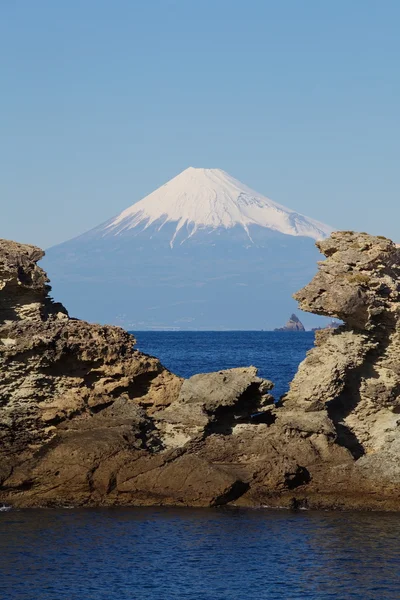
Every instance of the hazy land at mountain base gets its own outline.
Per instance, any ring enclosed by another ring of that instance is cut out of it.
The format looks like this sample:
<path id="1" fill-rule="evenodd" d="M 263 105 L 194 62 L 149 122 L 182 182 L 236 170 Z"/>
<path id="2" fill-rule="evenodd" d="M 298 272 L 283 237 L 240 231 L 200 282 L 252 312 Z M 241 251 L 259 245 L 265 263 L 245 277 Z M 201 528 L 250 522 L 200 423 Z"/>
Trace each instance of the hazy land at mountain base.
<path id="1" fill-rule="evenodd" d="M 281 205 L 245 185 L 220 169 L 188 168 L 143 199 L 89 231 L 49 249 L 43 264 L 50 276 L 56 296 L 63 298 L 74 316 L 99 322 L 117 324 L 129 329 L 273 329 L 281 325 L 296 308 L 291 295 L 310 280 L 315 273 L 315 264 L 319 257 L 313 242 L 329 235 L 333 228 Z M 316 317 L 304 316 L 309 329 L 320 324 Z"/>
<path id="2" fill-rule="evenodd" d="M 291 295 L 308 282 L 316 273 L 316 263 L 321 257 L 311 238 L 290 236 L 253 226 L 249 228 L 254 243 L 250 244 L 246 234 L 241 227 L 217 231 L 201 231 L 183 243 L 170 248 L 169 241 L 173 228 L 171 223 L 158 232 L 156 225 L 138 232 L 133 230 L 119 238 L 79 238 L 50 249 L 41 263 L 51 278 L 54 296 L 64 298 L 71 315 L 93 321 L 120 325 L 128 329 L 159 329 L 170 328 L 192 330 L 274 329 L 287 321 L 288 316 L 298 309 Z M 308 329 L 324 321 L 314 315 L 301 314 L 301 319 Z"/>

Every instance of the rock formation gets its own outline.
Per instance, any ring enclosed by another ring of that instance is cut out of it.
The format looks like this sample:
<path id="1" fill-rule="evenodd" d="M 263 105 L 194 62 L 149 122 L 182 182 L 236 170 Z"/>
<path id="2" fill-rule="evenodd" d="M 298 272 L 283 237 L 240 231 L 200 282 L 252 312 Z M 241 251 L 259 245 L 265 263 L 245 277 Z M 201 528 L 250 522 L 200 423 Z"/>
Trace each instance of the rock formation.
<path id="1" fill-rule="evenodd" d="M 274 331 L 287 331 L 292 332 L 305 331 L 305 327 L 304 326 L 299 319 L 295 314 L 292 314 L 290 318 L 287 322 L 284 327 L 274 329 L 276 330 Z"/>
<path id="2" fill-rule="evenodd" d="M 260 410 L 262 404 L 271 402 L 268 390 L 273 386 L 257 377 L 255 368 L 241 369 L 195 377 L 185 382 L 162 367 L 158 360 L 134 350 L 134 337 L 119 328 L 91 324 L 70 318 L 63 305 L 52 302 L 46 274 L 36 263 L 44 254 L 40 249 L 3 240 L 0 247 L 0 499 L 19 506 L 82 504 L 218 503 L 220 497 L 225 497 L 236 483 L 235 476 L 195 455 L 185 456 L 187 443 L 206 436 L 219 429 L 233 426 L 236 419 L 250 419 L 250 413 Z"/>
<path id="3" fill-rule="evenodd" d="M 400 510 L 400 401 L 399 248 L 388 239 L 342 231 L 317 244 L 326 257 L 313 281 L 296 295 L 302 309 L 343 320 L 342 327 L 316 332 L 316 346 L 300 366 L 286 397 L 275 405 L 270 392 L 273 383 L 258 378 L 254 367 L 197 375 L 184 381 L 166 370 L 157 360 L 134 350 L 134 338 L 120 328 L 96 325 L 70 318 L 63 306 L 50 300 L 48 279 L 37 263 L 44 253 L 37 248 L 0 240 L 0 502 L 20 506 L 135 505 L 182 505 L 205 506 L 233 503 L 243 506 L 277 506 Z"/>
<path id="4" fill-rule="evenodd" d="M 340 322 L 333 319 L 325 326 L 315 327 L 310 330 L 313 331 L 318 331 L 326 329 L 334 329 L 338 328 L 341 324 Z"/>
<path id="5" fill-rule="evenodd" d="M 307 415 L 326 415 L 334 425 L 337 444 L 348 449 L 356 461 L 356 469 L 367 482 L 376 484 L 377 495 L 384 496 L 384 489 L 400 485 L 400 285 L 400 248 L 388 239 L 350 232 L 339 232 L 316 244 L 328 258 L 319 265 L 319 272 L 309 285 L 294 295 L 303 310 L 344 320 L 345 325 L 316 332 L 316 346 L 301 365 L 293 381 L 285 402 L 285 409 L 295 405 L 297 411 L 301 406 Z"/>

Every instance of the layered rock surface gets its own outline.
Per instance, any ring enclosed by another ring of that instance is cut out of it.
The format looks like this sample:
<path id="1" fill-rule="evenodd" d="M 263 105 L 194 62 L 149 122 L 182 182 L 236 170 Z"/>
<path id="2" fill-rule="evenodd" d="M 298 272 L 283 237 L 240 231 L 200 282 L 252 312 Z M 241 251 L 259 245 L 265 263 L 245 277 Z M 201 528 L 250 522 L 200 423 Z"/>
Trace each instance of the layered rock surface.
<path id="1" fill-rule="evenodd" d="M 387 239 L 342 231 L 317 244 L 327 257 L 313 281 L 296 295 L 302 309 L 341 319 L 346 324 L 337 329 L 317 332 L 317 344 L 302 364 L 285 399 L 275 405 L 270 394 L 272 383 L 259 378 L 254 367 L 197 375 L 184 381 L 167 370 L 157 360 L 134 350 L 134 337 L 119 328 L 95 325 L 70 318 L 63 306 L 50 300 L 47 276 L 36 263 L 43 255 L 41 249 L 0 240 L 0 501 L 19 506 L 112 505 L 183 505 L 206 506 L 233 503 L 245 506 L 299 506 L 341 508 L 399 509 L 400 454 L 399 249 Z"/>
<path id="2" fill-rule="evenodd" d="M 104 327 L 69 318 L 66 309 L 50 300 L 48 278 L 37 262 L 44 254 L 40 249 L 3 240 L 0 247 L 0 499 L 21 506 L 79 504 L 217 503 L 241 483 L 235 475 L 190 451 L 190 445 L 241 419 L 250 419 L 250 413 L 259 410 L 262 404 L 270 401 L 267 391 L 273 386 L 257 377 L 255 368 L 239 369 L 195 377 L 185 382 L 165 369 L 158 360 L 134 350 L 134 337 L 118 327 Z"/>
<path id="3" fill-rule="evenodd" d="M 301 365 L 285 401 L 286 410 L 292 405 L 297 412 L 300 407 L 309 415 L 326 414 L 334 425 L 337 443 L 348 449 L 356 460 L 355 466 L 367 481 L 375 481 L 378 495 L 384 493 L 385 487 L 399 486 L 400 478 L 400 248 L 388 239 L 350 232 L 334 233 L 329 239 L 316 243 L 328 259 L 319 264 L 319 272 L 309 285 L 295 295 L 302 309 L 343 320 L 346 324 L 336 329 L 317 331 L 316 346 Z"/>

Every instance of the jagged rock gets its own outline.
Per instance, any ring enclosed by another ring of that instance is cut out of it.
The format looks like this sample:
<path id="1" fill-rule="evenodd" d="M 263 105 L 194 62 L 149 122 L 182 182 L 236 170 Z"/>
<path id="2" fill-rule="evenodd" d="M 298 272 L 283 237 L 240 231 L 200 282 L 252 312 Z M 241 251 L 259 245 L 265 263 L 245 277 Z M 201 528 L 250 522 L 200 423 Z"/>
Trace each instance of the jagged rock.
<path id="1" fill-rule="evenodd" d="M 378 463 L 382 487 L 400 481 L 400 339 L 400 249 L 388 239 L 350 232 L 340 232 L 316 244 L 328 258 L 319 265 L 320 270 L 311 283 L 294 295 L 303 310 L 342 319 L 345 324 L 336 329 L 317 332 L 317 345 L 300 366 L 286 399 L 286 405 L 302 405 L 307 412 L 322 411 L 327 414 L 335 426 L 338 443 L 348 448 L 357 460 L 357 469 L 364 471 L 369 479 Z"/>
<path id="2" fill-rule="evenodd" d="M 158 448 L 162 445 L 149 410 L 166 406 L 178 396 L 182 380 L 164 369 L 158 360 L 134 351 L 134 337 L 117 327 L 105 327 L 71 319 L 62 305 L 54 303 L 48 296 L 50 289 L 46 275 L 36 263 L 44 254 L 40 249 L 2 240 L 0 244 L 0 378 L 0 481 L 4 490 L 17 491 L 34 485 L 36 496 L 41 497 L 41 487 L 50 485 L 53 469 L 62 488 L 64 471 L 68 480 L 75 471 L 82 470 L 82 480 L 88 479 L 88 474 L 97 465 L 96 461 L 116 452 Z M 71 463 L 71 447 L 80 447 L 79 454 L 88 454 L 80 462 L 86 466 L 81 469 Z M 40 472 L 45 462 L 49 466 L 44 476 L 35 478 L 34 473 Z M 102 453 L 96 457 L 97 450 L 90 454 L 90 447 L 102 448 Z"/>
<path id="3" fill-rule="evenodd" d="M 47 278 L 36 262 L 43 254 L 38 248 L 0 241 L 0 502 L 18 506 L 113 505 L 181 505 L 206 506 L 233 503 L 243 506 L 271 506 L 399 510 L 400 402 L 399 248 L 387 239 L 342 231 L 317 244 L 326 257 L 313 281 L 296 295 L 302 309 L 343 320 L 344 325 L 336 329 L 318 331 L 316 345 L 301 365 L 285 398 L 275 405 L 269 393 L 273 384 L 258 378 L 254 367 L 197 375 L 184 382 L 161 366 L 158 360 L 134 350 L 134 338 L 119 328 L 95 325 L 69 318 L 65 309 L 50 299 Z"/>
<path id="4" fill-rule="evenodd" d="M 158 422 L 158 426 L 163 432 L 164 443 L 172 447 L 179 446 L 199 436 L 208 435 L 212 433 L 231 433 L 234 426 L 241 421 L 250 421 L 253 414 L 258 413 L 268 406 L 273 406 L 273 397 L 268 393 L 273 387 L 273 383 L 262 379 L 257 376 L 257 370 L 253 367 L 247 368 L 238 368 L 212 373 L 198 374 L 183 382 L 178 398 L 166 408 L 154 415 Z M 275 417 L 270 416 L 269 420 L 273 421 Z"/>
<path id="5" fill-rule="evenodd" d="M 304 325 L 301 322 L 298 317 L 294 314 L 292 314 L 290 318 L 285 325 L 285 326 L 280 328 L 276 328 L 275 331 L 305 331 Z"/>
<path id="6" fill-rule="evenodd" d="M 134 350 L 135 338 L 118 327 L 101 326 L 71 319 L 63 306 L 51 300 L 47 276 L 37 263 L 44 253 L 39 248 L 0 240 L 0 498 L 19 506 L 71 504 L 217 504 L 227 501 L 246 487 L 236 475 L 186 450 L 187 442 L 210 435 L 212 427 L 224 427 L 225 420 L 248 414 L 270 400 L 267 391 L 273 386 L 257 377 L 255 368 L 239 369 L 194 377 L 185 382 L 165 369 L 158 360 Z M 170 442 L 183 427 L 185 439 L 178 444 Z M 182 423 L 176 422 L 182 413 Z"/>
<path id="7" fill-rule="evenodd" d="M 5 240 L 0 240 L 0 324 L 27 319 L 36 320 L 47 319 L 50 315 L 58 314 L 59 319 L 67 316 L 67 312 L 61 304 L 55 303 L 47 296 L 50 290 L 49 281 L 45 273 L 36 263 L 44 256 L 44 252 L 35 246 L 25 245 Z M 12 339 L 8 343 L 13 344 Z"/>

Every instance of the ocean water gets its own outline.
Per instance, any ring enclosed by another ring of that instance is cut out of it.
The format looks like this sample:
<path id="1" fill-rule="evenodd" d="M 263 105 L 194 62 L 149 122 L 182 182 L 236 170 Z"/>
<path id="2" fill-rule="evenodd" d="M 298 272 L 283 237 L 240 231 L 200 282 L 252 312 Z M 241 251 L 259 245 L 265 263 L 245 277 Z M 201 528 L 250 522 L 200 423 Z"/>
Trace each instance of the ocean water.
<path id="1" fill-rule="evenodd" d="M 282 510 L 202 509 L 119 509 L 55 510 L 30 510 L 0 513 L 0 599 L 5 600 L 321 600 L 398 600 L 400 596 L 400 517 L 394 514 L 364 513 L 303 512 L 293 513 Z"/>
<path id="2" fill-rule="evenodd" d="M 296 372 L 299 364 L 305 358 L 306 352 L 314 346 L 314 332 L 304 332 L 233 331 L 221 332 L 166 332 L 141 331 L 133 332 L 137 340 L 137 348 L 144 352 L 158 357 L 166 368 L 181 376 L 190 378 L 193 374 L 251 365 L 258 368 L 260 376 L 274 381 L 274 388 L 272 392 L 277 399 L 288 390 L 288 385 Z"/>
<path id="3" fill-rule="evenodd" d="M 39 510 L 12 510 L 0 513 L 0 600 L 352 600 L 400 600 L 400 514 L 240 509 L 231 506 L 211 509 L 124 508 L 106 509 Z M 166 367 L 181 375 L 189 376 L 195 373 L 254 364 L 262 375 L 275 381 L 277 396 L 285 391 L 299 363 L 313 344 L 313 333 L 295 334 L 263 332 L 167 332 L 138 332 L 137 339 L 140 350 L 159 356 Z"/>

